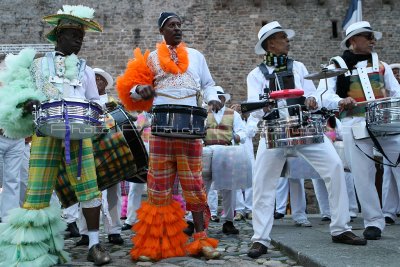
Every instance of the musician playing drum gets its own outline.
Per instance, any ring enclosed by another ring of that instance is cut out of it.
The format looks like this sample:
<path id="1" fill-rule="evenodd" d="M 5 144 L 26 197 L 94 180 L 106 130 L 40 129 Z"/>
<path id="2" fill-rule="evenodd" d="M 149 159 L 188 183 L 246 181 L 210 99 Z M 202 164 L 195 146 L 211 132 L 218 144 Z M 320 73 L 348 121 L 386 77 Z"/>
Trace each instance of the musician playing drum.
<path id="1" fill-rule="evenodd" d="M 340 108 L 341 112 L 344 144 L 346 157 L 350 162 L 351 171 L 354 177 L 354 181 L 364 220 L 365 230 L 363 234 L 366 239 L 374 240 L 379 239 L 385 226 L 385 222 L 375 184 L 375 163 L 366 156 L 373 157 L 373 150 L 374 142 L 365 131 L 365 102 L 391 96 L 400 97 L 400 89 L 399 84 L 396 80 L 391 69 L 386 63 L 379 61 L 378 56 L 374 51 L 376 41 L 382 37 L 382 33 L 372 30 L 369 22 L 361 21 L 349 26 L 346 30 L 346 36 L 341 43 L 341 47 L 344 51 L 343 55 L 331 59 L 332 63 L 331 68 L 348 68 L 349 72 L 327 80 L 328 91 L 326 96 L 324 95 L 322 101 L 324 106 L 333 109 Z M 384 153 L 392 163 L 396 163 L 400 150 L 400 136 L 393 135 L 382 138 L 378 137 L 375 139 L 383 149 Z M 400 180 L 400 168 L 393 168 L 395 179 Z M 318 90 L 322 91 L 326 89 L 325 82 L 321 81 Z M 363 104 L 356 104 L 363 101 Z"/>
<path id="2" fill-rule="evenodd" d="M 171 137 L 159 136 L 150 136 L 149 169 L 147 180 L 148 192 L 148 202 L 142 202 L 141 208 L 137 212 L 139 220 L 132 228 L 137 233 L 133 239 L 134 247 L 131 252 L 133 260 L 158 260 L 164 258 L 186 255 L 186 248 L 189 254 L 203 254 L 208 258 L 218 258 L 220 253 L 215 250 L 218 241 L 207 237 L 206 230 L 210 216 L 207 200 L 201 175 L 202 147 L 201 139 L 178 138 L 171 134 Z M 153 104 L 156 109 L 162 105 L 185 105 L 190 113 L 191 107 L 197 107 L 197 97 L 202 90 L 204 99 L 209 104 L 210 108 L 216 111 L 220 108 L 220 102 L 213 87 L 214 83 L 204 57 L 199 51 L 187 47 L 182 41 L 182 20 L 177 14 L 169 12 L 162 12 L 158 20 L 159 31 L 165 40 L 159 43 L 155 51 L 142 55 L 139 49 L 134 50 L 135 60 L 130 61 L 124 74 L 117 79 L 117 89 L 121 100 L 128 110 L 142 110 L 149 111 Z M 192 211 L 196 233 L 194 235 L 195 240 L 191 246 L 185 248 L 187 237 L 183 232 L 187 225 L 183 218 L 184 213 L 178 202 L 172 200 L 172 185 L 178 175 L 186 202 L 186 209 Z M 167 111 L 166 122 L 174 120 L 174 116 Z M 165 218 L 169 219 L 166 223 Z"/>
<path id="3" fill-rule="evenodd" d="M 309 106 L 316 107 L 316 99 L 312 97 L 316 90 L 312 82 L 303 78 L 308 72 L 305 65 L 288 57 L 289 47 L 289 41 L 295 34 L 293 30 L 283 29 L 276 20 L 263 26 L 258 33 L 258 41 L 255 47 L 255 53 L 264 55 L 263 63 L 251 71 L 247 76 L 248 101 L 259 101 L 259 96 L 264 94 L 264 89 L 271 90 L 275 88 L 279 89 L 300 88 L 304 90 L 304 96 L 309 97 L 306 101 Z M 285 163 L 285 148 L 266 149 L 266 139 L 261 137 L 256 157 L 253 180 L 253 225 L 254 235 L 251 239 L 253 243 L 248 253 L 249 257 L 256 258 L 266 253 L 271 240 L 269 235 L 274 221 L 274 206 L 276 186 Z M 350 219 L 348 211 L 348 199 L 346 191 L 343 167 L 340 159 L 328 138 L 324 135 L 324 142 L 306 145 L 295 146 L 292 148 L 309 162 L 320 175 L 325 182 L 329 191 L 329 201 L 332 212 L 332 222 L 330 226 L 333 242 L 344 243 L 354 245 L 365 245 L 367 241 L 354 235 L 347 224 Z M 284 106 L 292 104 L 303 104 L 301 99 L 290 99 L 286 100 L 280 99 L 277 106 Z M 251 116 L 261 119 L 265 113 L 261 110 L 253 112 Z M 281 116 L 285 116 L 285 109 L 282 109 Z"/>
<path id="4" fill-rule="evenodd" d="M 98 189 L 96 179 L 95 165 L 93 157 L 92 142 L 90 138 L 79 140 L 70 140 L 70 147 L 63 140 L 48 136 L 42 137 L 34 135 L 32 140 L 30 161 L 29 177 L 25 201 L 22 207 L 10 212 L 14 214 L 10 219 L 0 235 L 5 240 L 13 240 L 15 231 L 27 231 L 40 238 L 33 239 L 25 235 L 16 243 L 1 242 L 0 251 L 9 251 L 11 246 L 16 246 L 15 250 L 23 251 L 21 247 L 26 246 L 25 250 L 36 251 L 30 257 L 22 253 L 1 255 L 0 259 L 5 265 L 10 266 L 22 264 L 36 266 L 50 266 L 67 261 L 68 257 L 63 250 L 63 236 L 62 232 L 65 228 L 61 220 L 59 207 L 48 206 L 56 183 L 57 176 L 64 175 L 73 186 L 77 197 L 80 202 L 87 223 L 89 239 L 89 251 L 87 259 L 98 265 L 106 264 L 111 260 L 109 254 L 99 243 L 98 231 L 101 202 L 101 194 Z M 7 124 L 0 126 L 5 130 L 5 134 L 22 134 L 31 135 L 33 128 L 32 111 L 34 105 L 40 105 L 39 101 L 64 98 L 76 98 L 82 100 L 99 100 L 99 95 L 97 89 L 93 69 L 85 65 L 85 60 L 77 57 L 82 45 L 86 31 L 102 31 L 101 26 L 93 20 L 94 9 L 83 6 L 70 6 L 66 5 L 56 14 L 44 17 L 44 20 L 54 27 L 46 36 L 49 41 L 55 44 L 55 52 L 46 53 L 45 56 L 34 60 L 35 53 L 33 49 L 22 50 L 19 55 L 10 57 L 7 72 L 2 76 L 8 79 L 1 81 L 4 85 L 1 94 L 2 107 L 7 101 L 12 108 L 11 112 L 19 116 L 8 117 L 9 113 L 2 113 L 0 121 Z M 70 164 L 67 164 L 66 155 L 70 155 Z"/>

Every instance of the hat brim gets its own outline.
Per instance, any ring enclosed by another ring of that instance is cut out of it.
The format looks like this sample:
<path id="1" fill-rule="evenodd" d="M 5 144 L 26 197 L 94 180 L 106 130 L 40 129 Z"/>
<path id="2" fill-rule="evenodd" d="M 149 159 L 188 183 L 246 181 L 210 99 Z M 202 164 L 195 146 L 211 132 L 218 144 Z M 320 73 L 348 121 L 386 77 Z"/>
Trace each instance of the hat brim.
<path id="1" fill-rule="evenodd" d="M 228 102 L 231 98 L 230 94 L 218 94 L 218 96 L 223 96 L 225 98 L 225 102 Z"/>
<path id="2" fill-rule="evenodd" d="M 344 50 L 348 50 L 348 47 L 346 46 L 346 42 L 352 37 L 360 33 L 366 32 L 370 32 L 374 33 L 375 38 L 376 40 L 380 40 L 382 37 L 382 33 L 380 32 L 367 29 L 363 28 L 361 28 L 353 31 L 347 36 L 345 38 L 341 43 L 340 46 L 340 48 Z"/>
<path id="3" fill-rule="evenodd" d="M 85 19 L 75 16 L 68 14 L 56 14 L 52 15 L 46 16 L 42 19 L 51 25 L 56 26 L 56 27 L 51 30 L 47 35 L 46 33 L 46 37 L 51 43 L 56 43 L 56 29 L 59 22 L 59 20 L 64 19 L 74 21 L 84 26 L 84 30 L 90 32 L 102 32 L 103 30 L 99 23 L 96 22 L 96 21 Z"/>
<path id="4" fill-rule="evenodd" d="M 257 43 L 255 47 L 255 53 L 258 54 L 265 54 L 266 52 L 262 46 L 262 44 L 267 38 L 276 33 L 280 32 L 284 32 L 287 34 L 288 38 L 288 39 L 292 39 L 295 35 L 295 33 L 293 30 L 289 29 L 274 29 L 270 31 L 262 36 Z"/>
<path id="5" fill-rule="evenodd" d="M 400 64 L 399 63 L 396 63 L 388 65 L 392 68 L 390 69 L 400 69 Z"/>
<path id="6" fill-rule="evenodd" d="M 111 89 L 113 85 L 114 81 L 111 75 L 108 73 L 104 71 L 105 72 L 96 72 L 95 70 L 95 74 L 99 75 L 106 79 L 107 83 L 107 85 L 105 89 Z"/>

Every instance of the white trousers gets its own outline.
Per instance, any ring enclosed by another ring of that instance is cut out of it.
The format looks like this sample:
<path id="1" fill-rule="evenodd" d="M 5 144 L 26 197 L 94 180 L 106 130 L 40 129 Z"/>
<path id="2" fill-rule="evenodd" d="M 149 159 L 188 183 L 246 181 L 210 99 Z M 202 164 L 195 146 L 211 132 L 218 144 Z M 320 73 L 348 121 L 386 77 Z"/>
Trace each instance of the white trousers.
<path id="1" fill-rule="evenodd" d="M 213 183 L 211 183 L 210 189 L 209 187 L 207 191 L 207 187 L 206 185 L 207 196 L 207 200 L 210 210 L 211 216 L 217 216 L 218 214 L 218 191 L 214 189 L 213 188 Z M 205 183 L 207 183 L 206 180 Z"/>
<path id="2" fill-rule="evenodd" d="M 382 210 L 385 217 L 389 217 L 394 220 L 396 219 L 396 215 L 399 211 L 400 199 L 400 181 L 396 179 L 393 172 L 396 168 L 384 165 L 383 181 L 382 186 Z M 389 162 L 384 158 L 384 164 L 389 164 Z M 398 168 L 400 167 L 395 167 Z"/>
<path id="3" fill-rule="evenodd" d="M 122 225 L 120 218 L 121 210 L 121 186 L 119 182 L 117 184 L 107 189 L 102 191 L 103 203 L 106 202 L 106 204 L 102 206 L 103 212 L 102 218 L 103 220 L 105 233 L 109 235 L 112 234 L 120 234 Z M 79 214 L 78 227 L 81 235 L 82 234 L 88 235 L 88 231 L 86 221 L 81 208 L 80 207 Z"/>
<path id="4" fill-rule="evenodd" d="M 276 190 L 276 211 L 282 214 L 286 214 L 286 209 L 288 198 L 289 190 L 290 192 L 290 201 L 292 213 L 292 217 L 294 221 L 300 222 L 306 220 L 307 220 L 306 209 L 306 201 L 304 185 L 304 179 L 299 179 L 285 178 L 281 177 L 283 178 L 279 178 L 278 184 Z"/>
<path id="5" fill-rule="evenodd" d="M 253 226 L 254 234 L 252 238 L 252 242 L 259 242 L 267 246 L 271 243 L 270 234 L 273 225 L 274 217 L 273 218 L 274 210 L 276 187 L 286 160 L 284 148 L 270 149 L 266 149 L 265 139 L 261 137 L 256 158 L 253 183 Z M 338 155 L 330 140 L 325 136 L 323 143 L 295 147 L 297 153 L 308 161 L 319 174 L 326 184 L 328 190 L 332 219 L 330 225 L 330 231 L 332 235 L 337 235 L 352 229 L 348 225 L 350 218 L 348 210 L 348 199 L 345 182 L 343 167 L 341 160 Z"/>
<path id="6" fill-rule="evenodd" d="M 28 181 L 29 173 L 29 169 L 30 149 L 30 144 L 25 144 L 24 152 L 21 166 L 20 173 L 20 181 L 21 179 L 20 188 L 20 206 L 22 206 L 24 202 L 25 198 L 25 195 Z"/>
<path id="7" fill-rule="evenodd" d="M 218 193 L 221 194 L 222 202 L 223 214 L 221 217 L 222 221 L 233 221 L 235 208 L 236 204 L 236 190 L 227 190 L 223 189 L 225 190 L 218 190 Z M 210 189 L 212 185 L 212 181 L 210 180 L 208 181 L 204 181 L 208 198 L 210 194 L 213 190 L 210 190 Z M 217 193 L 216 197 L 212 197 L 212 201 L 210 203 L 209 198 L 208 200 L 208 204 L 214 205 L 213 210 L 216 211 L 215 205 L 219 206 L 218 205 L 218 195 Z M 210 215 L 216 215 L 212 211 Z M 211 210 L 211 206 L 210 209 Z"/>
<path id="8" fill-rule="evenodd" d="M 0 135 L 0 156 L 3 160 L 2 181 L 2 192 L 0 196 L 0 217 L 4 223 L 6 221 L 6 217 L 11 209 L 20 207 L 21 199 L 21 194 L 22 196 L 26 193 L 20 191 L 26 189 L 26 183 L 21 187 L 22 182 L 20 174 L 24 156 L 25 143 L 24 139 L 11 139 Z"/>
<path id="9" fill-rule="evenodd" d="M 145 189 L 145 183 L 131 183 L 130 181 L 129 186 L 128 200 L 127 211 L 127 218 L 125 221 L 126 224 L 132 225 L 136 222 L 137 218 L 137 215 L 136 210 L 140 208 L 142 197 L 142 195 Z"/>
<path id="10" fill-rule="evenodd" d="M 241 190 L 243 189 L 238 189 L 236 193 L 236 204 L 235 211 L 240 213 L 243 215 L 245 215 L 247 213 L 252 212 L 252 206 L 253 192 L 252 187 Z"/>
<path id="11" fill-rule="evenodd" d="M 322 217 L 331 217 L 329 204 L 328 197 L 328 193 L 325 184 L 323 180 L 317 179 L 312 179 L 315 194 L 319 205 L 320 213 Z M 349 213 L 351 217 L 357 217 L 358 210 L 358 206 L 356 196 L 354 184 L 354 180 L 351 172 L 345 172 L 346 187 L 348 195 L 349 201 Z"/>
<path id="12" fill-rule="evenodd" d="M 351 126 L 365 120 L 365 118 L 359 117 L 353 117 L 351 118 L 346 118 L 342 120 L 344 145 L 345 148 L 346 158 L 350 159 L 350 166 L 354 179 L 355 186 L 360 203 L 365 227 L 373 226 L 383 230 L 385 226 L 385 222 L 379 199 L 378 193 L 375 186 L 375 179 L 376 171 L 375 162 L 368 158 L 364 153 L 374 158 L 373 151 L 373 142 L 370 138 L 359 140 L 355 140 L 352 133 Z M 392 162 L 396 162 L 400 151 L 400 136 L 398 135 L 393 136 L 379 137 L 378 140 L 385 153 Z M 396 180 L 400 180 L 400 168 L 394 168 L 393 173 Z M 357 144 L 359 148 L 356 147 Z"/>

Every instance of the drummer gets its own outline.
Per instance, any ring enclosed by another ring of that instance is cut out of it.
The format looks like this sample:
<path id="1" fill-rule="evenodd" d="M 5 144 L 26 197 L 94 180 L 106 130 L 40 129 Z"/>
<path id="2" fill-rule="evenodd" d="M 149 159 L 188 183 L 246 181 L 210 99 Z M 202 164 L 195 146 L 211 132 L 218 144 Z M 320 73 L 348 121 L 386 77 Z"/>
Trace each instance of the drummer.
<path id="1" fill-rule="evenodd" d="M 322 101 L 324 106 L 331 109 L 340 109 L 343 128 L 343 135 L 346 158 L 350 159 L 350 167 L 354 177 L 354 181 L 364 220 L 365 230 L 363 234 L 366 239 L 373 240 L 379 239 L 385 226 L 385 222 L 375 184 L 375 162 L 369 159 L 373 154 L 374 141 L 366 134 L 365 125 L 365 102 L 391 96 L 400 97 L 400 87 L 389 65 L 379 60 L 374 48 L 377 40 L 381 39 L 383 33 L 372 30 L 370 23 L 366 21 L 360 21 L 349 26 L 346 31 L 346 36 L 340 45 L 344 52 L 342 56 L 338 56 L 331 59 L 331 68 L 345 68 L 351 71 L 341 75 L 327 80 L 328 91 Z M 387 157 L 393 164 L 398 160 L 400 149 L 400 136 L 396 135 L 377 139 Z M 400 168 L 393 168 L 395 180 L 400 183 Z M 322 93 L 326 88 L 325 81 L 321 80 L 318 90 Z M 364 104 L 357 104 L 357 102 L 364 102 Z"/>
<path id="2" fill-rule="evenodd" d="M 19 255 L 3 255 L 10 258 L 6 260 L 5 265 L 10 266 L 23 264 L 30 265 L 51 266 L 58 263 L 63 263 L 69 259 L 63 249 L 62 231 L 63 227 L 59 207 L 49 206 L 50 198 L 54 189 L 58 175 L 64 175 L 73 186 L 77 197 L 80 202 L 88 227 L 89 243 L 87 260 L 93 262 L 97 265 L 107 264 L 111 260 L 109 254 L 99 242 L 99 220 L 101 204 L 101 194 L 98 190 L 91 138 L 70 141 L 70 146 L 63 140 L 48 136 L 33 135 L 31 149 L 29 177 L 24 206 L 13 211 L 17 215 L 7 223 L 0 234 L 5 240 L 12 240 L 13 236 L 6 236 L 17 231 L 29 231 L 42 238 L 38 240 L 27 240 L 21 239 L 19 244 L 1 242 L 0 251 L 4 251 L 13 246 L 19 249 L 26 245 L 28 250 L 36 251 L 34 257 Z M 43 18 L 47 22 L 54 27 L 46 36 L 49 41 L 55 45 L 55 51 L 46 53 L 44 57 L 35 58 L 34 50 L 22 50 L 19 55 L 8 58 L 12 63 L 7 66 L 4 84 L 1 97 L 2 105 L 12 106 L 11 112 L 16 115 L 8 118 L 10 113 L 2 113 L 0 121 L 7 124 L 0 126 L 4 130 L 6 135 L 31 135 L 33 127 L 32 112 L 34 105 L 39 106 L 41 101 L 64 98 L 74 98 L 99 101 L 93 69 L 86 65 L 85 60 L 77 57 L 82 45 L 86 31 L 102 31 L 101 26 L 94 19 L 94 9 L 82 5 L 76 6 L 64 5 L 57 13 Z M 71 157 L 70 165 L 65 158 L 68 152 Z"/>
<path id="3" fill-rule="evenodd" d="M 149 231 L 156 225 L 150 220 L 140 220 L 134 225 L 134 229 L 140 229 L 133 238 L 134 246 L 131 252 L 132 259 L 145 261 L 186 255 L 185 249 L 191 254 L 204 256 L 209 259 L 219 257 L 220 253 L 216 250 L 217 240 L 209 238 L 206 231 L 210 216 L 209 208 L 207 204 L 203 181 L 201 176 L 202 144 L 200 139 L 165 137 L 150 135 L 149 170 L 147 178 L 148 194 L 148 201 L 143 201 L 141 207 L 137 213 L 138 219 L 154 215 L 157 219 L 158 225 L 165 225 L 165 228 L 155 231 Z M 149 111 L 153 105 L 184 105 L 193 107 L 198 105 L 198 96 L 202 93 L 210 108 L 216 111 L 220 109 L 220 102 L 213 87 L 215 83 L 210 73 L 204 56 L 198 51 L 192 48 L 188 48 L 182 40 L 182 30 L 183 22 L 180 16 L 172 12 L 162 12 L 158 20 L 159 33 L 163 36 L 163 41 L 157 44 L 157 49 L 149 53 L 142 54 L 138 48 L 134 51 L 135 59 L 128 62 L 126 72 L 117 79 L 117 89 L 121 100 L 128 110 L 142 110 Z M 172 187 L 177 175 L 179 178 L 186 204 L 186 209 L 193 214 L 195 230 L 194 241 L 185 248 L 185 244 L 188 238 L 183 232 L 187 225 L 183 219 L 184 212 L 178 202 L 172 200 Z M 165 212 L 169 213 L 168 222 L 163 221 Z"/>
<path id="4" fill-rule="evenodd" d="M 304 96 L 308 97 L 305 103 L 316 108 L 315 98 L 311 97 L 317 91 L 312 81 L 303 79 L 309 73 L 303 63 L 295 61 L 287 56 L 289 51 L 289 41 L 295 34 L 293 30 L 283 28 L 276 20 L 263 26 L 258 33 L 258 41 L 255 47 L 256 54 L 264 55 L 263 62 L 248 74 L 247 78 L 248 102 L 259 101 L 259 96 L 264 94 L 264 89 L 270 90 L 274 88 L 300 88 L 304 90 Z M 251 239 L 253 243 L 248 253 L 249 257 L 256 258 L 267 252 L 267 247 L 271 242 L 270 234 L 274 219 L 274 207 L 276 187 L 286 160 L 285 155 L 285 148 L 266 149 L 266 138 L 261 138 L 259 143 L 254 170 L 253 185 L 253 226 L 254 234 Z M 329 201 L 332 213 L 332 220 L 330 227 L 333 242 L 355 245 L 366 245 L 366 240 L 358 237 L 351 231 L 351 227 L 347 224 L 350 219 L 348 211 L 348 199 L 342 163 L 332 144 L 325 135 L 324 142 L 315 144 L 298 146 L 294 148 L 298 154 L 306 159 L 320 175 L 325 182 L 329 191 Z M 277 101 L 279 106 L 285 106 L 289 104 L 304 104 L 304 98 L 297 98 Z M 270 112 L 270 107 L 252 113 L 251 116 L 261 119 L 265 111 Z"/>
<path id="5" fill-rule="evenodd" d="M 223 107 L 217 112 L 209 111 L 207 119 L 207 133 L 204 140 L 204 144 L 213 148 L 217 146 L 223 149 L 218 154 L 215 150 L 212 157 L 226 157 L 223 151 L 226 147 L 234 144 L 245 143 L 246 137 L 245 126 L 241 118 L 240 114 L 232 109 L 225 106 L 225 103 L 231 99 L 230 94 L 225 93 L 223 88 L 219 86 L 215 86 L 219 98 Z M 214 188 L 218 190 L 221 195 L 224 213 L 221 218 L 224 222 L 222 228 L 222 232 L 226 234 L 238 234 L 239 230 L 233 225 L 234 214 L 236 203 L 236 190 L 242 188 L 241 186 L 235 188 L 235 185 L 231 183 L 236 180 L 234 177 L 229 177 L 225 173 L 230 172 L 230 170 L 218 167 L 212 169 L 212 180 L 214 180 Z M 239 162 L 235 162 L 235 159 L 231 159 L 231 164 L 242 164 Z M 206 186 L 208 190 L 210 189 L 211 179 Z M 220 181 L 216 181 L 216 179 L 221 179 Z M 239 155 L 236 158 L 240 159 Z"/>

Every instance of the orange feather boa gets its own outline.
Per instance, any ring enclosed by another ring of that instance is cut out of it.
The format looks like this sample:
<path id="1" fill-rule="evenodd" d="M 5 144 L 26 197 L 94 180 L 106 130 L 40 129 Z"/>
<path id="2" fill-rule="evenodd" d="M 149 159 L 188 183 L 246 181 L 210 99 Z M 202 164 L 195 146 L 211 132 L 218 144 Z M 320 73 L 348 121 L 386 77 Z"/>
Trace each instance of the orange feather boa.
<path id="1" fill-rule="evenodd" d="M 170 52 L 165 42 L 164 40 L 164 42 L 157 44 L 157 49 L 158 57 L 160 64 L 161 68 L 166 72 L 168 73 L 177 74 L 186 72 L 187 69 L 189 64 L 188 53 L 186 49 L 186 45 L 182 42 L 177 46 L 176 50 L 178 61 L 177 63 L 174 62 L 171 57 Z"/>

